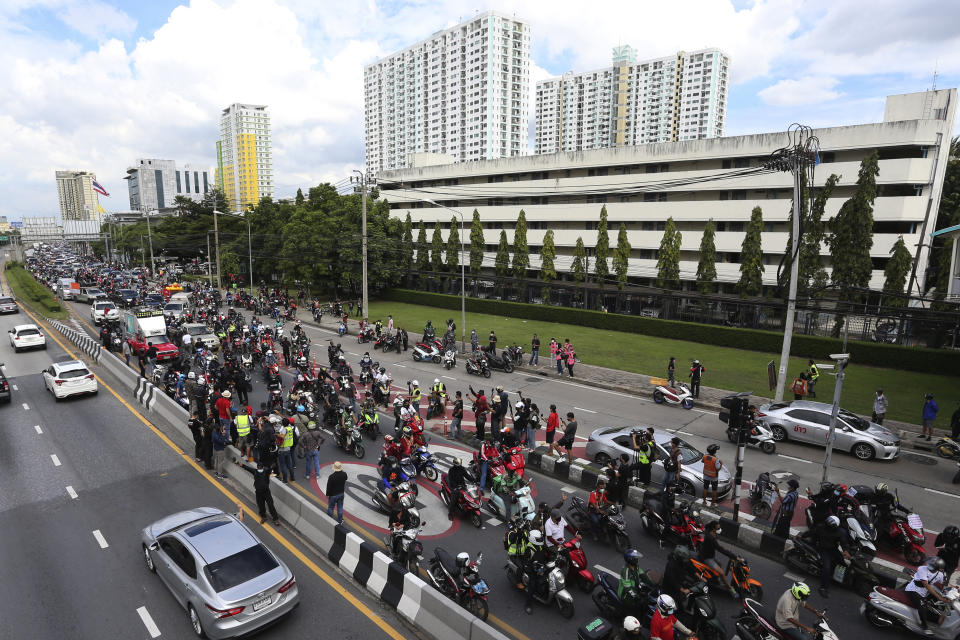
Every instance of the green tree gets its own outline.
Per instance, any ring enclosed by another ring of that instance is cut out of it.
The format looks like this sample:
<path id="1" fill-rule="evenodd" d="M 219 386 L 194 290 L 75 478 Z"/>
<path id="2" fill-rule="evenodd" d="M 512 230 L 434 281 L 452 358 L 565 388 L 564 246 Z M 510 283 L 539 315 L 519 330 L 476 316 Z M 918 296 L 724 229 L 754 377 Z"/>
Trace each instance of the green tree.
<path id="1" fill-rule="evenodd" d="M 476 274 L 480 273 L 482 265 L 485 249 L 485 240 L 483 230 L 478 211 L 474 209 L 470 237 L 470 245 L 469 268 L 471 273 Z"/>
<path id="2" fill-rule="evenodd" d="M 882 292 L 890 294 L 903 294 L 905 289 L 906 281 L 913 262 L 912 257 L 901 234 L 891 250 L 891 257 L 885 268 L 885 280 Z M 894 307 L 901 307 L 905 306 L 906 299 L 894 295 L 884 300 L 885 306 Z"/>
<path id="3" fill-rule="evenodd" d="M 515 227 L 513 246 L 513 258 L 512 269 L 516 278 L 525 278 L 530 262 L 528 241 L 527 240 L 527 223 L 524 210 L 520 210 Z"/>
<path id="4" fill-rule="evenodd" d="M 440 223 L 435 223 L 432 239 L 431 256 L 431 267 L 434 272 L 441 272 L 444 268 L 444 261 L 443 257 L 444 245 L 441 234 Z"/>
<path id="5" fill-rule="evenodd" d="M 702 294 L 710 294 L 715 292 L 716 288 L 715 282 L 717 277 L 716 264 L 715 227 L 713 220 L 709 219 L 705 225 L 699 250 L 699 259 L 696 278 L 696 284 L 698 291 Z"/>
<path id="6" fill-rule="evenodd" d="M 301 206 L 305 203 L 305 199 L 301 188 L 298 188 L 296 193 L 295 202 L 296 206 Z"/>
<path id="7" fill-rule="evenodd" d="M 601 290 L 605 287 L 605 282 L 609 275 L 609 269 L 608 260 L 610 253 L 608 226 L 608 214 L 605 205 L 601 209 L 597 232 L 597 239 L 594 252 L 594 273 Z"/>
<path id="8" fill-rule="evenodd" d="M 828 241 L 831 251 L 832 269 L 832 282 L 840 288 L 840 298 L 846 300 L 853 300 L 859 297 L 851 288 L 864 288 L 869 285 L 872 269 L 870 251 L 872 247 L 873 205 L 877 192 L 876 177 L 879 173 L 878 160 L 878 153 L 875 149 L 871 154 L 864 158 L 860 166 L 855 192 L 841 207 L 832 224 L 832 232 Z"/>
<path id="9" fill-rule="evenodd" d="M 414 263 L 413 257 L 414 253 L 413 240 L 413 232 L 412 234 L 413 225 L 411 215 L 408 210 L 402 228 L 402 237 L 400 251 L 400 267 L 404 272 L 408 272 L 412 267 Z"/>
<path id="10" fill-rule="evenodd" d="M 461 250 L 460 237 L 458 226 L 459 222 L 458 218 L 455 216 L 451 218 L 450 229 L 446 246 L 446 262 L 447 270 L 455 274 L 458 270 L 460 266 L 460 254 Z"/>
<path id="11" fill-rule="evenodd" d="M 823 217 L 826 205 L 834 190 L 840 177 L 835 174 L 831 174 L 822 188 L 816 191 L 809 216 L 803 227 L 803 233 L 801 237 L 798 291 L 805 295 L 809 295 L 817 298 L 822 297 L 824 289 L 828 282 L 828 276 L 822 260 L 821 252 L 825 237 L 826 226 Z"/>
<path id="12" fill-rule="evenodd" d="M 680 288 L 680 275 L 679 266 L 682 235 L 677 229 L 673 218 L 669 217 L 665 224 L 665 228 L 658 253 L 658 260 L 657 265 L 658 273 L 656 284 L 659 288 L 675 290 Z"/>
<path id="13" fill-rule="evenodd" d="M 419 272 L 426 272 L 430 263 L 428 249 L 429 247 L 424 223 L 422 219 L 419 223 L 419 229 L 416 244 L 417 253 L 415 262 L 416 268 Z"/>
<path id="14" fill-rule="evenodd" d="M 500 278 L 506 277 L 509 273 L 510 258 L 509 253 L 509 244 L 505 230 L 501 230 L 498 247 L 495 259 L 495 267 L 496 275 Z"/>
<path id="15" fill-rule="evenodd" d="M 552 229 L 548 229 L 545 233 L 540 253 L 541 262 L 540 271 L 540 278 L 544 283 L 541 293 L 543 300 L 548 302 L 550 293 L 550 284 L 556 279 L 557 275 L 555 266 L 556 250 L 554 240 L 554 233 Z"/>
<path id="16" fill-rule="evenodd" d="M 617 287 L 620 291 L 624 290 L 628 280 L 628 276 L 629 260 L 632 248 L 628 238 L 627 231 L 624 223 L 620 223 L 617 244 L 613 257 L 613 269 L 616 276 Z"/>
<path id="17" fill-rule="evenodd" d="M 740 278 L 737 284 L 738 294 L 743 297 L 760 295 L 762 289 L 762 275 L 764 271 L 761 237 L 763 225 L 761 208 L 757 206 L 751 211 L 751 218 L 742 245 L 740 257 Z"/>
<path id="18" fill-rule="evenodd" d="M 582 237 L 578 237 L 575 248 L 571 268 L 574 282 L 579 286 L 586 281 L 589 268 L 589 261 L 583 241 Z M 578 286 L 574 295 L 575 299 L 580 302 L 583 298 L 582 289 Z"/>

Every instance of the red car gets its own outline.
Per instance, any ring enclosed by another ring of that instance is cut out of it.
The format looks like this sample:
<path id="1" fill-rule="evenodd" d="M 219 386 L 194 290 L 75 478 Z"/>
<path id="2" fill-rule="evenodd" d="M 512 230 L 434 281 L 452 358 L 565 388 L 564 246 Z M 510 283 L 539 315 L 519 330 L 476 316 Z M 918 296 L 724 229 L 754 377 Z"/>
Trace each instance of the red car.
<path id="1" fill-rule="evenodd" d="M 145 340 L 141 337 L 131 337 L 127 340 L 134 354 L 138 355 L 145 352 L 152 345 L 157 349 L 157 361 L 163 361 L 173 359 L 179 356 L 179 350 L 177 346 L 170 342 L 169 338 L 165 335 L 159 335 L 157 336 L 149 336 Z"/>

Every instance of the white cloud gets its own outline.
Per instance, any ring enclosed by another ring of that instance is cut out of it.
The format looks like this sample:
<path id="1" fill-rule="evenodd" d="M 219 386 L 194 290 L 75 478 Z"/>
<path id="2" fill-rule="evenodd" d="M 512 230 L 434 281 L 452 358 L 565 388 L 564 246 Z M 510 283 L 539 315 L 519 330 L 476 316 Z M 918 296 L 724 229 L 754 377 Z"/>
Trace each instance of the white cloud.
<path id="1" fill-rule="evenodd" d="M 834 100 L 844 94 L 834 90 L 838 82 L 837 78 L 808 76 L 803 78 L 782 80 L 758 92 L 759 97 L 767 104 L 774 106 L 802 105 L 815 104 Z"/>
<path id="2" fill-rule="evenodd" d="M 95 1 L 66 4 L 58 13 L 58 16 L 64 23 L 80 33 L 96 40 L 100 40 L 110 35 L 127 35 L 133 32 L 138 22 L 125 13 L 104 3 Z"/>

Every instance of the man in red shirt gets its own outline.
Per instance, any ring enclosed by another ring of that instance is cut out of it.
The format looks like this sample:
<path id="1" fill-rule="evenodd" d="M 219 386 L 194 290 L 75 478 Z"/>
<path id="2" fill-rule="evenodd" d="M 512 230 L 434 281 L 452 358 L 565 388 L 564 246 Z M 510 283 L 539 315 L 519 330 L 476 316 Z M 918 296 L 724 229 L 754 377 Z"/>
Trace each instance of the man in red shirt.
<path id="1" fill-rule="evenodd" d="M 595 539 L 600 534 L 600 522 L 601 518 L 611 504 L 606 495 L 606 482 L 602 476 L 598 481 L 597 487 L 590 494 L 588 504 L 588 516 L 590 520 L 593 535 Z"/>
<path id="2" fill-rule="evenodd" d="M 548 448 L 548 455 L 553 455 L 555 450 L 557 458 L 562 455 L 560 447 L 554 443 L 555 434 L 559 426 L 559 415 L 555 404 L 551 404 L 549 413 L 546 424 L 546 441 Z"/>
<path id="3" fill-rule="evenodd" d="M 651 620 L 650 629 L 650 640 L 675 640 L 675 629 L 686 635 L 693 635 L 692 631 L 679 622 L 674 614 L 676 607 L 674 599 L 668 595 L 664 594 L 658 597 L 658 606 Z"/>
<path id="4" fill-rule="evenodd" d="M 482 389 L 478 392 L 474 393 L 471 385 L 470 389 L 471 395 L 474 402 L 474 409 L 476 420 L 476 437 L 482 442 L 485 438 L 486 416 L 490 409 L 486 398 Z"/>
<path id="5" fill-rule="evenodd" d="M 225 390 L 215 404 L 217 411 L 220 424 L 229 430 L 230 428 L 232 416 L 231 411 L 231 394 L 229 390 Z"/>

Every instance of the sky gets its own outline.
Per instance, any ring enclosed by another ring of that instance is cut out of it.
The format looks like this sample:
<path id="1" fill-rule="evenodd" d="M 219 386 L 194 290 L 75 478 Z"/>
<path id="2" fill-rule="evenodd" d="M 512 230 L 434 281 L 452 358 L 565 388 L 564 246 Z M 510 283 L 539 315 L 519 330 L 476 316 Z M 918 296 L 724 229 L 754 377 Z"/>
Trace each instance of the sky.
<path id="1" fill-rule="evenodd" d="M 161 158 L 213 167 L 220 111 L 234 101 L 268 105 L 272 118 L 276 198 L 285 198 L 322 182 L 337 182 L 363 166 L 363 66 L 489 8 L 516 15 L 531 22 L 531 93 L 538 79 L 608 66 L 613 45 L 632 44 L 641 59 L 708 47 L 720 47 L 732 57 L 726 135 L 781 131 L 794 121 L 817 127 L 880 121 L 886 95 L 929 89 L 937 72 L 937 88 L 957 87 L 960 77 L 960 2 L 937 0 L 654 0 L 505 0 L 486 6 L 462 0 L 183 0 L 0 0 L 0 214 L 14 220 L 26 215 L 58 215 L 54 172 L 59 169 L 93 170 L 112 197 L 100 201 L 109 212 L 129 209 L 124 170 L 139 158 Z"/>

